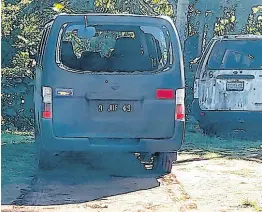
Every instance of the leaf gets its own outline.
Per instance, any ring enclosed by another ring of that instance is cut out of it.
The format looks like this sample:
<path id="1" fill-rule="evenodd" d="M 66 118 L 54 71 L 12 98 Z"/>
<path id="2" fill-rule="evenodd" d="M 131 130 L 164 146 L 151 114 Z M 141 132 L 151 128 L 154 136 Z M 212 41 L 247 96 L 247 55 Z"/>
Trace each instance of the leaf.
<path id="1" fill-rule="evenodd" d="M 258 5 L 260 6 L 254 7 L 252 9 L 253 14 L 255 14 L 262 11 L 262 5 Z"/>
<path id="2" fill-rule="evenodd" d="M 106 7 L 108 10 L 110 8 L 111 2 L 112 1 L 108 0 Z"/>
<path id="3" fill-rule="evenodd" d="M 63 8 L 64 10 L 64 5 L 60 3 L 55 3 L 53 9 L 54 10 L 58 12 L 62 10 Z"/>
<path id="4" fill-rule="evenodd" d="M 236 17 L 233 15 L 230 19 L 231 22 L 235 22 L 236 21 Z"/>
<path id="5" fill-rule="evenodd" d="M 161 1 L 157 0 L 154 0 L 152 2 L 155 4 L 157 4 Z"/>

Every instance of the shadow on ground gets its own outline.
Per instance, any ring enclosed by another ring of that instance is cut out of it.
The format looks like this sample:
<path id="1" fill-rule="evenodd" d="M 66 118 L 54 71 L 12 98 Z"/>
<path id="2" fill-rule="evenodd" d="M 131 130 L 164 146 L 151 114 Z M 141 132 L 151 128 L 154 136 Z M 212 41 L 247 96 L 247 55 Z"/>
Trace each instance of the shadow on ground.
<path id="1" fill-rule="evenodd" d="M 37 168 L 36 164 L 35 147 L 34 142 L 26 137 L 22 138 L 17 136 L 3 135 L 2 150 L 2 205 L 42 205 L 46 206 L 51 205 L 57 205 L 77 203 L 82 203 L 93 200 L 106 198 L 110 196 L 122 194 L 152 188 L 159 186 L 157 179 L 159 175 L 154 174 L 145 169 L 139 161 L 131 154 L 122 154 L 118 153 L 110 154 L 94 154 L 80 153 L 75 155 L 71 155 L 67 157 L 61 157 L 61 162 L 54 170 L 42 171 Z"/>
<path id="2" fill-rule="evenodd" d="M 248 140 L 234 138 L 229 136 L 224 137 L 214 136 L 210 136 L 202 134 L 196 131 L 189 130 L 186 134 L 185 141 L 182 147 L 181 153 L 196 155 L 198 157 L 190 159 L 192 161 L 213 159 L 226 157 L 229 158 L 235 158 L 254 161 L 262 163 L 262 137 L 260 140 L 256 139 L 252 139 Z M 179 161 L 179 163 L 189 162 L 191 161 Z"/>

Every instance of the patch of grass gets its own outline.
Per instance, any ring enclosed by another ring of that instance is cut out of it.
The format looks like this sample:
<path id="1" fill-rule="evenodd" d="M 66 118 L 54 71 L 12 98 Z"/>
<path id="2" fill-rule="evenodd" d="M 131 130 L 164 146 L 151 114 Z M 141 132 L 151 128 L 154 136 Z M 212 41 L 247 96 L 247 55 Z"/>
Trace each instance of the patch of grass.
<path id="1" fill-rule="evenodd" d="M 203 157 L 205 159 L 216 159 L 221 157 L 221 155 L 217 153 L 213 152 L 208 152 L 204 154 Z"/>
<path id="2" fill-rule="evenodd" d="M 222 172 L 226 174 L 231 174 L 240 176 L 244 177 L 248 177 L 253 174 L 254 174 L 254 172 L 250 170 L 246 169 L 238 169 L 240 170 L 235 170 L 221 171 Z"/>
<path id="3" fill-rule="evenodd" d="M 255 201 L 250 201 L 249 199 L 245 199 L 242 203 L 241 205 L 246 208 L 255 208 L 257 204 L 256 203 Z"/>
<path id="4" fill-rule="evenodd" d="M 1 145 L 3 146 L 9 144 L 17 144 L 26 143 L 30 143 L 34 142 L 34 136 L 26 134 L 20 134 L 22 135 L 18 134 L 8 133 L 3 133 L 1 136 Z"/>
<path id="5" fill-rule="evenodd" d="M 162 204 L 148 203 L 144 208 L 148 210 L 155 211 L 157 211 L 159 208 L 160 206 L 161 208 Z M 140 209 L 136 212 L 143 212 L 146 210 L 142 209 Z"/>
<path id="6" fill-rule="evenodd" d="M 240 158 L 245 157 L 254 158 L 254 157 L 258 158 L 262 158 L 262 141 L 256 140 L 248 140 L 250 141 L 245 140 L 229 139 L 231 138 L 223 139 L 218 137 L 212 136 L 207 136 L 203 134 L 199 133 L 193 133 L 186 131 L 185 141 L 183 145 L 182 144 L 181 152 L 195 154 L 208 159 L 219 157 L 236 157 Z"/>
<path id="7" fill-rule="evenodd" d="M 10 134 L 14 135 L 29 136 L 33 136 L 34 134 L 34 132 L 30 131 L 21 132 L 19 131 L 12 131 L 6 130 L 1 132 L 3 133 L 1 134 Z"/>
<path id="8" fill-rule="evenodd" d="M 248 200 L 250 199 L 247 199 L 243 200 L 243 201 L 241 205 L 242 207 L 247 208 L 252 208 L 259 212 L 262 212 L 262 207 L 261 207 L 256 203 L 258 202 L 252 201 Z"/>
<path id="9" fill-rule="evenodd" d="M 25 184 L 30 183 L 30 181 L 36 168 L 36 162 L 35 151 L 34 138 L 29 136 L 23 136 L 11 134 L 3 134 L 1 140 L 2 148 L 1 152 L 2 156 L 2 165 L 1 163 L 2 171 L 1 182 L 2 186 L 6 186 L 9 184 L 20 184 L 18 183 Z"/>
<path id="10" fill-rule="evenodd" d="M 94 205 L 86 206 L 93 209 L 99 209 L 108 208 L 108 205 L 92 204 Z"/>

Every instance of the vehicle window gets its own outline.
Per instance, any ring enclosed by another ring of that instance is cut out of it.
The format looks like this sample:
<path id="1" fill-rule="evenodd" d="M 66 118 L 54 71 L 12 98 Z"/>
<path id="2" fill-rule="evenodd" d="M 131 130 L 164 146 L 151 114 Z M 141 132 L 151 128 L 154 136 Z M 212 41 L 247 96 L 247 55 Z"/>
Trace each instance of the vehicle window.
<path id="1" fill-rule="evenodd" d="M 95 34 L 89 37 L 82 33 L 85 26 L 79 25 L 70 25 L 64 29 L 60 43 L 59 56 L 60 64 L 68 70 L 75 70 L 79 72 L 100 72 L 133 72 L 156 71 L 169 65 L 168 60 L 171 56 L 170 48 L 167 45 L 166 36 L 161 28 L 149 26 L 111 26 L 107 25 L 99 26 L 94 26 Z"/>
<path id="2" fill-rule="evenodd" d="M 197 69 L 196 78 L 198 79 L 200 78 L 200 74 L 202 70 L 203 65 L 205 61 L 205 59 L 209 52 L 211 47 L 212 47 L 212 46 L 214 42 L 213 40 L 209 42 L 207 46 L 207 47 L 203 53 L 203 55 L 201 55 L 200 61 L 198 67 L 197 65 Z"/>
<path id="3" fill-rule="evenodd" d="M 42 37 L 38 51 L 38 57 L 37 64 L 40 66 L 42 66 L 42 60 L 44 52 L 46 42 L 47 38 L 48 35 L 50 31 L 50 27 L 48 27 L 44 29 Z"/>
<path id="4" fill-rule="evenodd" d="M 262 39 L 258 40 L 236 40 L 232 41 L 232 40 L 217 41 L 212 51 L 207 64 L 207 69 L 212 70 L 226 69 L 247 70 L 251 70 L 262 69 L 262 56 L 261 52 L 262 46 Z"/>

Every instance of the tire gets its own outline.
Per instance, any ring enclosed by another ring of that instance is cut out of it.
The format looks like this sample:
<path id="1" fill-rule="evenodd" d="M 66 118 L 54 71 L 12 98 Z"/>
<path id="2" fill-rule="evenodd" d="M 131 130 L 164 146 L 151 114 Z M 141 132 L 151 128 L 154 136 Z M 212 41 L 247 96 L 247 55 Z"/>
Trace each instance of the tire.
<path id="1" fill-rule="evenodd" d="M 163 174 L 167 174 L 171 173 L 172 167 L 173 162 L 177 160 L 177 152 L 172 152 L 174 153 L 158 153 L 155 158 L 154 162 L 153 169 L 156 173 Z"/>

